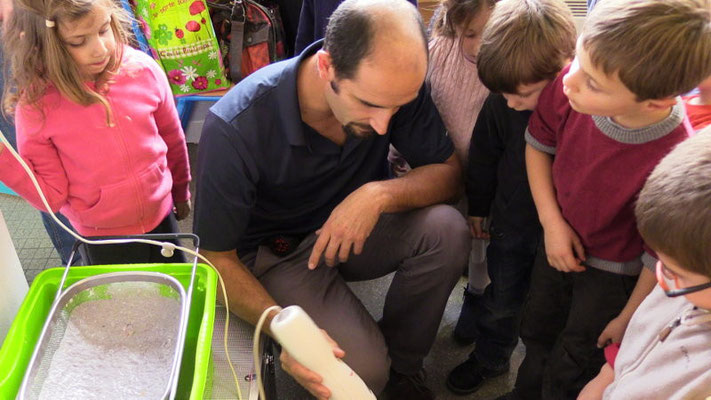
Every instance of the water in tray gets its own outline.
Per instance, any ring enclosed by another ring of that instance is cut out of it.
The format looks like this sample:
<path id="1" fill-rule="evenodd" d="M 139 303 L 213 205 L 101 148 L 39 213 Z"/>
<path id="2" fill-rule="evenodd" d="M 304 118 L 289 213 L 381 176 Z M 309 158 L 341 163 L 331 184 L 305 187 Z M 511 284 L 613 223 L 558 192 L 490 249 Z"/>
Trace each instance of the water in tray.
<path id="1" fill-rule="evenodd" d="M 57 325 L 53 329 L 48 348 L 44 355 L 35 381 L 40 387 L 33 388 L 33 398 L 58 400 L 71 399 L 161 399 L 169 383 L 180 319 L 180 305 L 177 292 L 165 285 L 143 282 L 123 282 L 98 286 L 79 293 L 65 306 Z"/>

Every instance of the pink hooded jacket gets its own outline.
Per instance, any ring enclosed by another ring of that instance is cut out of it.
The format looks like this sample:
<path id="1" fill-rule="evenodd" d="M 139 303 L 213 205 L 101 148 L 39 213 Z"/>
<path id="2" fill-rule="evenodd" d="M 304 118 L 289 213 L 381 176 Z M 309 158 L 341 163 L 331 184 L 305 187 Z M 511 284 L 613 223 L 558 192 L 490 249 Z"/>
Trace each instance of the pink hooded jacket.
<path id="1" fill-rule="evenodd" d="M 152 58 L 126 46 L 121 67 L 109 86 L 106 96 L 113 112 L 114 126 L 107 126 L 105 108 L 99 104 L 83 106 L 64 98 L 56 88 L 50 86 L 41 101 L 44 117 L 32 106 L 18 106 L 16 113 L 16 128 L 19 153 L 32 169 L 53 211 L 61 211 L 79 233 L 85 236 L 140 234 L 151 231 L 172 211 L 173 202 L 184 202 L 190 199 L 189 184 L 191 177 L 184 135 L 166 75 Z M 6 148 L 0 155 L 0 180 L 41 211 L 45 210 L 30 178 Z"/>

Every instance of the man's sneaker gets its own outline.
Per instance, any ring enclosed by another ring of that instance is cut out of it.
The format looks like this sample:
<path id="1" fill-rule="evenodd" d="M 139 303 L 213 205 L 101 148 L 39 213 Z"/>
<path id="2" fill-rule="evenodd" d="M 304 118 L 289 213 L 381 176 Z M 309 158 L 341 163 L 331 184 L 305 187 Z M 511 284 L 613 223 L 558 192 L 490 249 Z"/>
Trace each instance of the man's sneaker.
<path id="1" fill-rule="evenodd" d="M 434 393 L 426 386 L 426 376 L 424 370 L 422 370 L 416 374 L 412 375 L 407 375 L 401 374 L 391 369 L 389 380 L 384 390 L 385 398 L 391 400 L 431 400 L 435 399 Z"/>
<path id="2" fill-rule="evenodd" d="M 453 338 L 459 345 L 471 345 L 476 340 L 477 334 L 476 321 L 477 323 L 477 307 L 483 296 L 471 293 L 468 289 L 469 288 L 465 286 L 463 295 L 464 299 L 458 321 L 453 332 Z"/>
<path id="3" fill-rule="evenodd" d="M 502 369 L 493 370 L 484 367 L 473 357 L 471 357 L 464 362 L 453 369 L 449 374 L 446 381 L 447 387 L 454 393 L 462 395 L 474 392 L 488 379 L 501 375 L 507 372 L 509 368 L 508 362 Z"/>

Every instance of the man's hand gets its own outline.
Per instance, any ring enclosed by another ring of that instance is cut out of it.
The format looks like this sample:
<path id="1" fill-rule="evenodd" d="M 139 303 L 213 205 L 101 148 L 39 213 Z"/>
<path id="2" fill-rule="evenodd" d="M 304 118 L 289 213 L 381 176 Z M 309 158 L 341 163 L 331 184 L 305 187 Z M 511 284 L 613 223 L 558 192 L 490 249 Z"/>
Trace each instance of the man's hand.
<path id="1" fill-rule="evenodd" d="M 368 185 L 364 185 L 345 198 L 331 213 L 328 219 L 317 232 L 318 238 L 313 247 L 308 263 L 308 269 L 315 269 L 322 255 L 327 265 L 332 267 L 336 265 L 337 261 L 346 262 L 352 250 L 356 255 L 362 252 L 365 241 L 372 231 L 381 214 L 381 208 L 370 190 Z"/>
<path id="2" fill-rule="evenodd" d="M 485 217 L 469 216 L 467 220 L 469 225 L 470 231 L 473 237 L 479 239 L 490 239 L 489 231 L 484 230 L 485 222 Z"/>
<path id="3" fill-rule="evenodd" d="M 186 218 L 187 218 L 190 213 L 191 209 L 191 203 L 189 200 L 185 202 L 179 202 L 175 203 L 175 207 L 176 219 L 178 220 L 182 220 Z"/>
<path id="4" fill-rule="evenodd" d="M 290 356 L 286 350 L 282 349 L 280 360 L 282 369 L 290 375 L 303 387 L 319 400 L 328 400 L 331 395 L 330 390 L 325 386 L 321 384 L 323 380 L 321 376 L 303 366 Z M 345 352 L 339 348 L 336 342 L 323 330 L 321 330 L 324 335 L 333 348 L 335 357 L 341 358 L 345 356 Z"/>
<path id="5" fill-rule="evenodd" d="M 584 248 L 578 236 L 570 226 L 563 219 L 548 226 L 544 226 L 544 235 L 545 247 L 547 259 L 551 266 L 562 272 L 581 272 L 586 270 L 580 263 L 585 260 Z"/>

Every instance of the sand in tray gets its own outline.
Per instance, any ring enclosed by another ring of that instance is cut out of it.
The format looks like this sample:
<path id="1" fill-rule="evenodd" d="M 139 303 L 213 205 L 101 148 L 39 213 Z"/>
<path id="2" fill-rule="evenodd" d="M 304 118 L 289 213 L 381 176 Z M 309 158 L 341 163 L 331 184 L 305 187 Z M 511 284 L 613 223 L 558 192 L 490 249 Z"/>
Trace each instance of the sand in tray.
<path id="1" fill-rule="evenodd" d="M 129 282 L 108 285 L 111 299 L 86 301 L 69 312 L 63 311 L 67 330 L 58 336 L 59 343 L 56 351 L 47 362 L 50 366 L 42 382 L 38 398 L 55 400 L 74 399 L 161 399 L 168 386 L 179 327 L 180 305 L 178 299 L 161 296 L 156 284 Z"/>

